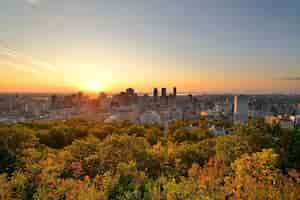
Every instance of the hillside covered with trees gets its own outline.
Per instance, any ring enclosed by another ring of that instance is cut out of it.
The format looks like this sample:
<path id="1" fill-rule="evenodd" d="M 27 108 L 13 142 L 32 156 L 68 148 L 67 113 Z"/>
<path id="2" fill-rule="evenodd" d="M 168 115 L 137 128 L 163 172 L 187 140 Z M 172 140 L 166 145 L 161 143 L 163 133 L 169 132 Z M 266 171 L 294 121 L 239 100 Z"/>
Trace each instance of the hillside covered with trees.
<path id="1" fill-rule="evenodd" d="M 187 122 L 181 121 L 175 122 L 168 127 L 167 134 L 160 125 L 141 125 L 124 122 L 107 124 L 75 119 L 67 121 L 29 122 L 14 124 L 0 124 L 0 200 L 24 199 L 47 200 L 100 200 L 104 199 L 119 200 L 180 200 L 225 199 L 300 199 L 300 130 L 282 130 L 278 125 L 271 126 L 266 124 L 261 120 L 253 120 L 244 125 L 223 124 L 229 134 L 225 136 L 215 136 L 209 130 L 208 122 L 201 120 L 196 127 L 190 127 Z"/>

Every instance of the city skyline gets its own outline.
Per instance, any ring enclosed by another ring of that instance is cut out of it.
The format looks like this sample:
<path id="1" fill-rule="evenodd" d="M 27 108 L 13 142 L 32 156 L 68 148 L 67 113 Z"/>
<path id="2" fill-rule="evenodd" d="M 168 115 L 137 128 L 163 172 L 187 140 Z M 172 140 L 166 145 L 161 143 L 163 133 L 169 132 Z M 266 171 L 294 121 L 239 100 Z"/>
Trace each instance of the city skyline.
<path id="1" fill-rule="evenodd" d="M 0 30 L 0 92 L 74 92 L 78 91 L 95 92 L 102 91 L 116 93 L 128 87 L 134 87 L 137 91 L 151 93 L 154 88 L 167 88 L 169 92 L 175 84 L 180 91 L 206 93 L 300 93 L 300 72 L 299 61 L 300 37 L 299 16 L 300 3 L 292 0 L 284 1 L 230 1 L 223 2 L 215 1 L 133 1 L 127 2 L 115 0 L 109 2 L 92 0 L 84 2 L 77 0 L 0 0 L 0 7 L 5 8 L 0 14 Z"/>

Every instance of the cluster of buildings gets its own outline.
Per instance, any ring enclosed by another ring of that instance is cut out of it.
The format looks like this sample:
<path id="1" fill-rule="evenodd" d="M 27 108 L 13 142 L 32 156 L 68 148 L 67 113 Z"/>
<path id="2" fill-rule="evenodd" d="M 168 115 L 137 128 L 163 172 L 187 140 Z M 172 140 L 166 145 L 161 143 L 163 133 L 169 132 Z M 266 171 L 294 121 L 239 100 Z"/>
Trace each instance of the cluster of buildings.
<path id="1" fill-rule="evenodd" d="M 281 128 L 287 129 L 300 128 L 300 114 L 298 115 L 293 116 L 283 115 L 285 116 L 279 115 L 273 115 L 267 116 L 265 117 L 265 121 L 266 123 L 276 125 L 274 124 L 279 124 Z"/>
<path id="2" fill-rule="evenodd" d="M 111 97 L 101 98 L 100 104 L 105 111 L 110 110 L 110 115 L 104 120 L 107 122 L 122 120 L 128 120 L 141 123 L 158 123 L 167 124 L 173 121 L 180 120 L 196 120 L 203 116 L 213 120 L 227 120 L 232 121 L 237 124 L 240 123 L 245 123 L 251 118 L 265 118 L 266 122 L 269 123 L 269 118 L 278 119 L 273 122 L 279 123 L 281 127 L 286 128 L 300 127 L 300 102 L 300 97 L 288 96 L 279 96 L 278 99 L 276 95 L 264 96 L 234 95 L 210 95 L 194 96 L 190 94 L 186 95 L 177 95 L 177 90 L 175 86 L 172 92 L 168 94 L 166 88 L 161 88 L 160 93 L 158 88 L 154 88 L 152 95 L 147 94 L 139 96 L 130 88 L 119 94 Z M 222 133 L 225 131 L 219 127 L 210 127 L 217 132 Z M 264 101 L 268 99 L 271 101 Z"/>
<path id="3" fill-rule="evenodd" d="M 173 89 L 173 93 L 167 95 L 167 88 L 161 88 L 161 92 L 159 96 L 159 90 L 156 88 L 153 89 L 153 95 L 146 94 L 138 96 L 132 88 L 129 88 L 124 92 L 114 95 L 110 98 L 106 96 L 106 99 L 102 94 L 102 98 L 99 99 L 99 104 L 102 111 L 108 111 L 112 114 L 104 121 L 109 122 L 119 120 L 129 120 L 134 122 L 149 123 L 163 123 L 176 120 L 186 119 L 190 119 L 196 116 L 196 112 L 192 113 L 193 111 L 191 108 L 190 111 L 188 106 L 185 108 L 177 106 L 178 104 L 177 90 L 175 86 Z"/>
<path id="4" fill-rule="evenodd" d="M 13 122 L 24 121 L 30 119 L 43 118 L 49 110 L 50 108 L 50 102 L 48 97 L 47 96 L 39 95 L 20 95 L 2 94 L 4 95 L 0 95 L 0 122 Z"/>
<path id="5" fill-rule="evenodd" d="M 4 122 L 13 123 L 31 120 L 46 120 L 63 119 L 67 119 L 79 115 L 83 113 L 92 113 L 96 112 L 96 102 L 92 100 L 86 95 L 80 92 L 79 93 L 67 95 L 63 94 L 59 95 L 45 94 L 0 94 L 0 122 Z"/>
<path id="6" fill-rule="evenodd" d="M 16 122 L 28 120 L 42 120 L 65 119 L 76 117 L 82 117 L 88 119 L 103 121 L 108 123 L 116 121 L 128 120 L 137 123 L 158 123 L 166 125 L 173 121 L 180 120 L 196 120 L 201 117 L 205 117 L 212 120 L 229 120 L 235 123 L 246 123 L 248 119 L 257 117 L 264 118 L 267 123 L 278 123 L 284 128 L 300 127 L 300 96 L 276 95 L 236 95 L 201 95 L 193 96 L 192 94 L 178 95 L 176 86 L 169 94 L 166 88 L 154 88 L 152 94 L 147 94 L 139 95 L 133 88 L 129 88 L 115 95 L 108 95 L 101 92 L 97 98 L 91 98 L 83 93 L 54 95 L 50 94 L 26 94 L 22 95 L 8 94 L 4 94 L 0 95 L 0 122 Z M 216 132 L 222 133 L 221 127 L 210 127 Z"/>

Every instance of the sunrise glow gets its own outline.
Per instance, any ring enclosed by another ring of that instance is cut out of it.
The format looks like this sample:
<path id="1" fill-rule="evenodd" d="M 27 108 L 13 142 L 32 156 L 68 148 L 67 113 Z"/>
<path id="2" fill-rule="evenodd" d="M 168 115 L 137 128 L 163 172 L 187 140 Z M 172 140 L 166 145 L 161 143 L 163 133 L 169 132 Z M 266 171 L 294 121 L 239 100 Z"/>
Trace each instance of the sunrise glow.
<path id="1" fill-rule="evenodd" d="M 7 11 L 0 14 L 0 29 L 5 31 L 0 32 L 0 92 L 75 92 L 79 90 L 94 92 L 103 91 L 114 93 L 129 87 L 137 88 L 140 92 L 151 92 L 153 87 L 167 87 L 171 88 L 175 85 L 187 92 L 230 93 L 300 93 L 299 83 L 300 77 L 299 64 L 300 30 L 298 25 L 300 4 L 282 1 L 275 5 L 256 0 L 236 3 L 214 3 L 214 1 L 147 1 L 119 2 L 93 1 L 43 0 L 3 0 L 0 4 Z"/>
<path id="2" fill-rule="evenodd" d="M 101 85 L 99 81 L 92 81 L 88 82 L 88 83 L 85 88 L 88 92 L 98 92 L 102 89 Z"/>

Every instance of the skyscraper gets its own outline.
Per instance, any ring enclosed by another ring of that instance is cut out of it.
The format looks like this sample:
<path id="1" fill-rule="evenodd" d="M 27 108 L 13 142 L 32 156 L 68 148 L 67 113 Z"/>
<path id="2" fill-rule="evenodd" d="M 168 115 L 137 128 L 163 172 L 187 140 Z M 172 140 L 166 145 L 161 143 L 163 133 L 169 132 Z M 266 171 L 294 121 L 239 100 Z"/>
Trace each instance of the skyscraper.
<path id="1" fill-rule="evenodd" d="M 159 89 L 155 88 L 153 90 L 153 96 L 155 103 L 157 101 L 158 97 L 158 90 Z"/>
<path id="2" fill-rule="evenodd" d="M 249 108 L 248 107 L 249 101 L 249 97 L 244 95 L 239 95 L 241 96 L 234 96 L 234 110 L 233 115 L 234 123 L 244 123 L 248 121 L 248 112 Z"/>
<path id="3" fill-rule="evenodd" d="M 177 95 L 177 88 L 175 86 L 173 89 L 173 97 L 176 97 Z"/>
<path id="4" fill-rule="evenodd" d="M 134 89 L 133 88 L 129 88 L 125 90 L 127 91 L 126 92 L 128 96 L 134 96 Z"/>
<path id="5" fill-rule="evenodd" d="M 161 97 L 165 98 L 167 95 L 167 89 L 166 88 L 162 88 L 161 91 Z"/>
<path id="6" fill-rule="evenodd" d="M 160 103 L 163 105 L 167 105 L 168 104 L 167 89 L 166 88 L 162 88 L 161 90 L 161 94 Z"/>

